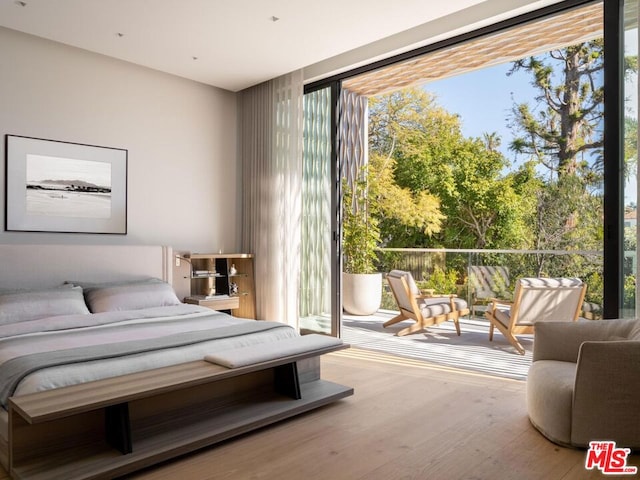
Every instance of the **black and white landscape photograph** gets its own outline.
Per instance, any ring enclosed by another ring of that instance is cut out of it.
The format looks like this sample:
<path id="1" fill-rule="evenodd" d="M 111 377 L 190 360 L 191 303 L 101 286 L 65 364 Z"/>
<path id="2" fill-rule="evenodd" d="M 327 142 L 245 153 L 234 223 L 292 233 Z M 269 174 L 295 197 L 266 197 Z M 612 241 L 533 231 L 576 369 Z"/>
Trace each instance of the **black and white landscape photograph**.
<path id="1" fill-rule="evenodd" d="M 34 215 L 57 216 L 80 218 L 105 219 L 111 217 L 112 203 L 112 165 L 108 162 L 66 158 L 32 154 L 27 154 L 26 159 L 26 208 L 27 214 Z"/>

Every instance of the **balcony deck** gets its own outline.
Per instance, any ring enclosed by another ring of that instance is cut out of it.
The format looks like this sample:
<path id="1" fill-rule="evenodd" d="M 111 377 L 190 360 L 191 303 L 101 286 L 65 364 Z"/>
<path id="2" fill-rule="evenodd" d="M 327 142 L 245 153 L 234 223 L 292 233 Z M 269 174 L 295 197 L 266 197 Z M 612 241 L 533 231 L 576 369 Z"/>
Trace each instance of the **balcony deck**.
<path id="1" fill-rule="evenodd" d="M 394 336 L 396 332 L 409 325 L 409 321 L 383 328 L 383 323 L 398 313 L 381 309 L 373 316 L 361 316 L 343 315 L 342 337 L 344 341 L 363 351 L 361 356 L 374 355 L 378 353 L 390 354 L 421 362 L 426 362 L 447 369 L 461 369 L 489 375 L 520 380 L 525 380 L 532 359 L 533 335 L 518 335 L 526 351 L 525 355 L 521 356 L 496 329 L 492 342 L 488 340 L 489 321 L 479 318 L 462 318 L 460 322 L 461 335 L 457 336 L 452 322 L 443 323 L 416 334 L 400 337 Z"/>

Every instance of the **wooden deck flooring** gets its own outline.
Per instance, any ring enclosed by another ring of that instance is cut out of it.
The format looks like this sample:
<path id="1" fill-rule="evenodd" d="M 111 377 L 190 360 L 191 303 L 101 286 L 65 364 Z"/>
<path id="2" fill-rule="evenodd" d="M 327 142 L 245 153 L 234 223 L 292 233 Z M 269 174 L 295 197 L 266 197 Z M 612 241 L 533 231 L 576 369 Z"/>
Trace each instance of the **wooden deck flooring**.
<path id="1" fill-rule="evenodd" d="M 369 351 L 387 353 L 409 359 L 421 360 L 432 364 L 468 370 L 502 377 L 525 380 L 532 360 L 533 335 L 522 335 L 518 336 L 525 349 L 525 355 L 520 355 L 499 331 L 495 333 L 493 341 L 489 341 L 489 321 L 483 318 L 460 318 L 461 336 L 456 334 L 453 322 L 445 322 L 414 334 L 401 337 L 395 336 L 396 332 L 413 323 L 409 320 L 384 329 L 383 323 L 394 316 L 397 312 L 379 311 L 374 316 L 361 317 L 344 315 L 343 319 L 342 338 L 352 345 Z"/>

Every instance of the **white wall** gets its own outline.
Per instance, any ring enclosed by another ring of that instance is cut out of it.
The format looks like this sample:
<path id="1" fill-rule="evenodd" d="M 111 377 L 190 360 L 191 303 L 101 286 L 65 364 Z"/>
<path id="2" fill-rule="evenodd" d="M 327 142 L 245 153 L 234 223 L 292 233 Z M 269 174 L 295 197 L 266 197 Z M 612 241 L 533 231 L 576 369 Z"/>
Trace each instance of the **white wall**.
<path id="1" fill-rule="evenodd" d="M 5 171 L 0 167 L 0 244 L 18 243 L 163 244 L 182 250 L 201 252 L 237 250 L 240 240 L 240 175 L 237 151 L 236 95 L 230 92 L 4 28 L 0 28 L 0 155 L 4 163 L 5 153 L 4 134 L 10 134 L 128 149 L 128 235 L 101 235 L 4 232 L 5 198 Z"/>

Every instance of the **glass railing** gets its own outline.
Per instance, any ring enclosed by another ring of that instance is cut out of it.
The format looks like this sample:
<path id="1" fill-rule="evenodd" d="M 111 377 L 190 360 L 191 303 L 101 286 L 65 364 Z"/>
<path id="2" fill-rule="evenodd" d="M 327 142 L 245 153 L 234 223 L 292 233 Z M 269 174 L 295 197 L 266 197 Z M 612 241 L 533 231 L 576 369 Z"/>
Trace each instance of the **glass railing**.
<path id="1" fill-rule="evenodd" d="M 431 289 L 438 293 L 453 293 L 467 300 L 475 315 L 480 315 L 491 297 L 509 300 L 513 293 L 515 280 L 525 277 L 577 277 L 588 285 L 585 301 L 585 316 L 599 317 L 603 295 L 603 251 L 487 250 L 398 248 L 386 248 L 378 250 L 378 271 L 385 273 L 395 269 L 410 271 L 421 289 Z M 633 317 L 635 313 L 635 261 L 625 262 L 625 288 L 623 296 L 623 316 Z M 381 309 L 397 310 L 397 304 L 384 280 Z M 634 259 L 630 251 L 627 257 Z"/>

